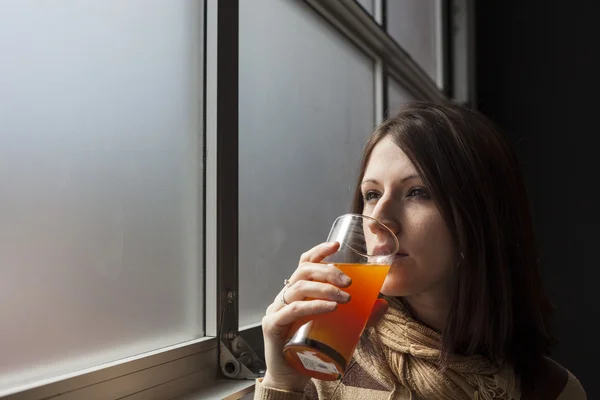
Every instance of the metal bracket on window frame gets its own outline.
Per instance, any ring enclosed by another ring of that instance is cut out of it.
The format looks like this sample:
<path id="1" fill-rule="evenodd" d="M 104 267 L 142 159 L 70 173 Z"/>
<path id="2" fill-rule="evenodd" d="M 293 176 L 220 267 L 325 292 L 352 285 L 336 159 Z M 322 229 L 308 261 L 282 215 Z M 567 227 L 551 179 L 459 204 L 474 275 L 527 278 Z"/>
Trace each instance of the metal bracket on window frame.
<path id="1" fill-rule="evenodd" d="M 228 378 L 237 379 L 254 379 L 265 376 L 266 366 L 264 362 L 241 336 L 238 335 L 229 342 L 229 346 L 220 340 L 220 356 L 219 360 L 222 373 Z"/>
<path id="2" fill-rule="evenodd" d="M 228 378 L 235 379 L 255 379 L 259 377 L 263 377 L 266 371 L 266 364 L 243 338 L 234 331 L 230 330 L 225 331 L 221 325 L 220 331 L 219 344 L 220 355 L 219 353 L 219 362 L 223 375 Z M 228 290 L 226 296 L 228 305 L 233 305 L 237 298 L 235 290 Z M 225 308 L 224 312 L 228 312 Z"/>

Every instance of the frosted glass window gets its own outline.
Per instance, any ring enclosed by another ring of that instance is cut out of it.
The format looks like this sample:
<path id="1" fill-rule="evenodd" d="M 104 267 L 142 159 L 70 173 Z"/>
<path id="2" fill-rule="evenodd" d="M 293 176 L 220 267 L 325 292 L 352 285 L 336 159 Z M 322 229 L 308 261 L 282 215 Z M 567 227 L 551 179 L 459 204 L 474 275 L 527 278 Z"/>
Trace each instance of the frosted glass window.
<path id="1" fill-rule="evenodd" d="M 374 0 L 358 0 L 358 2 L 369 14 L 373 15 L 373 4 Z"/>
<path id="2" fill-rule="evenodd" d="M 439 0 L 391 0 L 387 2 L 387 28 L 388 32 L 398 43 L 403 49 L 407 51 L 410 55 L 434 81 L 437 81 L 437 26 L 438 12 L 437 4 Z"/>
<path id="3" fill-rule="evenodd" d="M 392 116 L 398 111 L 400 106 L 404 103 L 412 101 L 417 100 L 414 96 L 393 78 L 389 77 L 388 80 L 388 116 Z"/>
<path id="4" fill-rule="evenodd" d="M 374 125 L 374 63 L 301 1 L 254 0 L 240 2 L 240 86 L 239 247 L 240 325 L 245 326 L 260 322 L 266 309 L 282 286 L 283 280 L 295 270 L 301 253 L 325 240 L 335 217 L 349 211 L 361 150 Z"/>
<path id="5" fill-rule="evenodd" d="M 0 8 L 0 164 L 0 396 L 20 385 L 116 360 L 202 336 L 202 230 L 201 177 L 203 42 L 203 2 L 192 0 L 109 0 L 92 2 L 76 0 L 2 0 Z"/>

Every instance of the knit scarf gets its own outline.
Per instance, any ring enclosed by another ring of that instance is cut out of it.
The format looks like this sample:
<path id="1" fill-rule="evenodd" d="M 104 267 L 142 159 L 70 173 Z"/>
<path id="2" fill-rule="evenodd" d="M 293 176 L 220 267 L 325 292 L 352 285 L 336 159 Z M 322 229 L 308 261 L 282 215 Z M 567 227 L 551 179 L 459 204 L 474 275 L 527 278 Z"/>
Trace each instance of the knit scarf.
<path id="1" fill-rule="evenodd" d="M 440 352 L 441 335 L 413 319 L 399 299 L 391 298 L 388 310 L 381 320 L 367 332 L 380 347 L 385 359 L 359 345 L 354 354 L 354 358 L 358 364 L 392 392 L 390 399 L 394 399 L 394 393 L 402 386 L 409 389 L 411 393 L 422 399 L 457 400 L 461 399 L 478 400 L 490 400 L 494 399 L 517 400 L 521 398 L 520 385 L 511 366 L 495 363 L 481 356 L 451 356 L 447 368 L 442 372 L 440 368 Z"/>

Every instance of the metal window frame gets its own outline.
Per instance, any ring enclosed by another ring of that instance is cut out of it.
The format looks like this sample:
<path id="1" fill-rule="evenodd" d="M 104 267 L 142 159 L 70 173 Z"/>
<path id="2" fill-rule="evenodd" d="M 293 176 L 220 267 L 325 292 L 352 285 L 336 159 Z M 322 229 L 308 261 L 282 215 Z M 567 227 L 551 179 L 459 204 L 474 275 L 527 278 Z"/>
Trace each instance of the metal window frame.
<path id="1" fill-rule="evenodd" d="M 452 11 L 453 0 L 442 0 L 441 5 L 441 16 L 440 27 L 443 33 L 442 39 L 443 45 L 441 57 L 444 59 L 442 60 L 444 81 L 443 90 L 448 98 L 454 98 L 454 86 L 455 84 L 453 76 L 454 64 L 453 66 L 455 44 L 453 40 L 453 34 Z"/>
<path id="2" fill-rule="evenodd" d="M 451 84 L 451 94 L 454 101 L 467 107 L 477 108 L 476 74 L 475 57 L 476 42 L 475 33 L 475 7 L 474 0 L 448 0 L 448 14 L 447 19 L 449 36 L 448 39 L 448 44 L 451 48 L 448 61 Z"/>
<path id="3" fill-rule="evenodd" d="M 133 399 L 161 391 L 173 396 L 177 396 L 204 384 L 210 384 L 217 367 L 217 344 L 215 338 L 203 338 L 195 341 L 173 346 L 116 362 L 107 366 L 75 375 L 58 377 L 52 382 L 4 397 L 5 400 L 28 400 L 51 399 L 55 400 L 104 399 Z"/>
<path id="4" fill-rule="evenodd" d="M 418 98 L 436 102 L 456 102 L 452 97 L 452 89 L 456 84 L 454 54 L 455 41 L 452 35 L 453 22 L 451 10 L 454 0 L 437 0 L 436 17 L 436 27 L 439 44 L 437 50 L 438 64 L 443 70 L 438 73 L 440 88 L 426 73 L 401 47 L 387 32 L 387 0 L 374 0 L 372 16 L 368 14 L 356 0 L 304 0 L 310 7 L 364 52 L 373 58 L 375 65 L 374 94 L 375 120 L 376 124 L 388 116 L 388 79 L 395 79 Z M 239 332 L 242 337 L 260 355 L 264 355 L 264 346 L 261 323 L 258 323 Z M 467 71 L 469 78 L 469 92 L 473 94 L 474 88 L 474 36 L 470 34 L 467 55 L 471 71 Z M 471 33 L 473 32 L 474 12 L 473 0 L 465 0 L 469 2 L 468 19 Z"/>
<path id="5" fill-rule="evenodd" d="M 435 8 L 436 18 L 435 22 L 436 30 L 436 68 L 437 74 L 436 78 L 438 85 L 447 97 L 450 97 L 449 92 L 448 60 L 449 51 L 448 50 L 449 44 L 447 40 L 448 36 L 447 23 L 448 0 L 435 0 Z"/>
<path id="6" fill-rule="evenodd" d="M 387 81 L 385 71 L 385 66 L 384 62 L 381 58 L 377 58 L 375 62 L 374 93 L 375 97 L 374 101 L 375 107 L 375 125 L 379 125 L 386 117 L 388 107 L 387 90 Z M 385 4 L 384 0 L 373 0 L 373 20 L 385 29 L 384 20 L 384 8 Z"/>
<path id="7" fill-rule="evenodd" d="M 435 23 L 436 47 L 435 51 L 436 57 L 436 76 L 434 82 L 436 82 L 438 91 L 442 94 L 441 98 L 434 99 L 430 98 L 423 98 L 422 93 L 414 88 L 412 84 L 407 84 L 405 79 L 399 78 L 398 73 L 386 65 L 385 72 L 386 88 L 387 90 L 387 80 L 393 79 L 403 86 L 406 90 L 414 95 L 417 99 L 443 102 L 446 101 L 452 101 L 452 95 L 453 77 L 451 74 L 451 62 L 453 49 L 451 40 L 450 21 L 450 16 L 449 12 L 451 0 L 435 0 Z M 389 0 L 381 0 L 384 5 L 384 24 L 382 24 L 382 29 L 387 32 L 387 5 Z M 398 47 L 403 48 L 399 43 Z M 422 68 L 423 73 L 427 75 Z"/>
<path id="8" fill-rule="evenodd" d="M 474 12 L 473 0 L 466 0 L 469 5 L 467 11 L 468 22 L 464 29 L 470 28 L 468 42 L 458 42 L 454 36 L 454 22 L 453 7 L 456 0 L 436 0 L 436 33 L 439 44 L 437 48 L 438 64 L 438 75 L 439 87 L 428 75 L 387 32 L 387 0 L 374 0 L 373 15 L 369 15 L 356 0 L 331 1 L 327 0 L 304 0 L 310 7 L 363 51 L 375 60 L 375 97 L 374 101 L 376 124 L 388 117 L 388 79 L 394 79 L 419 99 L 437 102 L 475 103 L 474 90 L 474 38 L 473 34 Z M 261 324 L 257 324 L 239 332 L 258 354 L 264 354 L 264 347 Z M 457 67 L 454 55 L 455 46 L 467 46 L 467 63 L 469 71 L 461 71 L 468 81 L 457 79 Z M 454 89 L 457 84 L 468 84 L 469 99 L 454 99 Z"/>
<path id="9" fill-rule="evenodd" d="M 136 400 L 149 397 L 172 398 L 196 389 L 213 385 L 219 378 L 219 335 L 232 337 L 238 334 L 248 342 L 258 354 L 265 354 L 260 323 L 238 333 L 238 137 L 239 7 L 239 0 L 204 0 L 204 160 L 204 271 L 205 297 L 204 324 L 206 337 L 126 359 L 70 376 L 59 377 L 34 388 L 27 389 L 4 398 L 8 400 L 38 400 L 43 399 L 66 400 L 84 398 L 121 399 Z M 420 99 L 441 102 L 447 102 L 457 78 L 455 63 L 452 59 L 452 48 L 457 45 L 456 39 L 444 37 L 437 54 L 444 57 L 443 91 L 437 85 L 386 31 L 387 0 L 374 0 L 373 18 L 355 0 L 303 0 L 314 10 L 364 52 L 375 60 L 374 104 L 376 124 L 387 116 L 387 80 L 393 78 Z M 474 38 L 472 34 L 473 12 L 472 0 L 467 0 L 469 4 L 468 64 L 471 73 L 467 73 L 471 102 L 474 102 Z M 453 32 L 451 9 L 454 0 L 446 0 L 439 3 L 441 35 Z"/>
<path id="10" fill-rule="evenodd" d="M 216 155 L 217 189 L 216 229 L 217 281 L 215 286 L 218 292 L 216 302 L 218 323 L 216 336 L 235 336 L 238 331 L 238 258 L 238 197 L 239 159 L 238 155 L 239 105 L 239 0 L 231 0 L 225 1 L 209 0 L 218 4 L 217 29 L 218 44 L 217 55 L 216 98 L 216 147 L 212 155 Z"/>
<path id="11" fill-rule="evenodd" d="M 437 85 L 410 56 L 371 16 L 367 14 L 357 2 L 352 0 L 333 1 L 323 0 L 303 0 L 332 25 L 341 31 L 367 54 L 376 59 L 380 59 L 384 62 L 386 73 L 395 79 L 407 89 L 421 99 L 438 102 L 446 102 L 447 98 Z"/>
<path id="12" fill-rule="evenodd" d="M 387 32 L 387 0 L 374 0 L 373 9 L 373 15 L 369 15 L 356 0 L 341 0 L 337 1 L 323 0 L 304 0 L 310 7 L 360 49 L 374 60 L 375 76 L 374 89 L 375 124 L 379 123 L 388 116 L 388 79 L 393 79 L 397 81 L 418 98 L 436 102 L 448 102 L 447 90 L 440 89 L 435 82 L 408 54 Z M 437 49 L 438 56 L 443 57 L 440 63 L 444 66 L 442 82 L 447 86 L 451 85 L 452 79 L 447 75 L 449 58 L 447 54 L 451 49 L 447 43 L 446 30 L 446 22 L 449 14 L 444 0 L 435 0 L 438 4 L 436 9 L 438 40 L 442 35 L 443 41 Z M 263 354 L 264 348 L 261 326 L 259 322 L 256 325 L 238 332 L 252 347 L 259 354 Z"/>
<path id="13" fill-rule="evenodd" d="M 204 222 L 203 226 L 204 248 L 204 325 L 205 337 L 138 355 L 96 367 L 24 386 L 5 396 L 3 400 L 43 400 L 116 399 L 139 400 L 149 398 L 171 398 L 214 385 L 219 380 L 219 334 L 222 330 L 237 332 L 237 272 L 237 239 L 238 127 L 238 0 L 204 0 L 204 87 L 203 138 Z M 222 327 L 219 320 L 223 314 Z"/>

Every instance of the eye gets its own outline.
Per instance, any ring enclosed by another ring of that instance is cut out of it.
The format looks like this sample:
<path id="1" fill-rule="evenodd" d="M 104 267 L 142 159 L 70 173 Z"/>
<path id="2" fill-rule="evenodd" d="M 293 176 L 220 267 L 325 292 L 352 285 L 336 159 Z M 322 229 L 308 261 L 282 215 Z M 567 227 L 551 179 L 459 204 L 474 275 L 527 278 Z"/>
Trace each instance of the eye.
<path id="1" fill-rule="evenodd" d="M 420 199 L 430 199 L 430 196 L 427 191 L 423 188 L 413 188 L 408 192 L 407 197 L 414 197 Z"/>
<path id="2" fill-rule="evenodd" d="M 374 191 L 370 190 L 372 191 L 368 191 L 362 195 L 365 202 L 368 202 L 372 200 L 376 199 L 380 197 L 380 195 L 378 192 Z"/>

